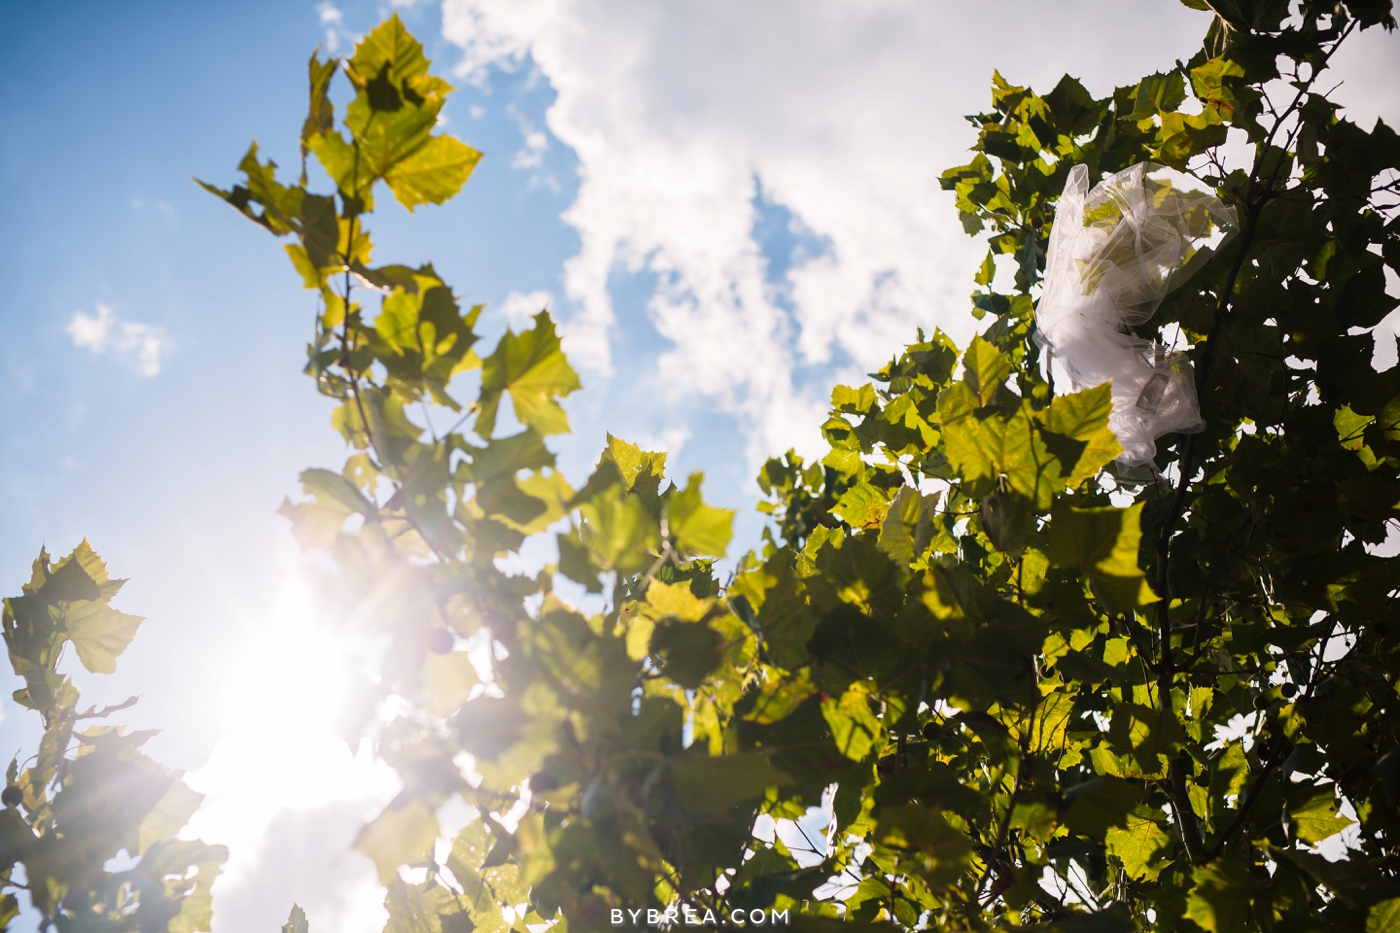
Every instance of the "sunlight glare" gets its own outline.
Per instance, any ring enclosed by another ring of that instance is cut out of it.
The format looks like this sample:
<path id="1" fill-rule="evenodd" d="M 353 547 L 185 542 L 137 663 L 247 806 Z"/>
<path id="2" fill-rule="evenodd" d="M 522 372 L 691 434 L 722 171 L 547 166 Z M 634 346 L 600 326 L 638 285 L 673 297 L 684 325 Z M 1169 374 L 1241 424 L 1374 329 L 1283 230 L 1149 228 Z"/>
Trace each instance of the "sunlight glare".
<path id="1" fill-rule="evenodd" d="M 312 593 L 292 568 L 284 577 L 266 616 L 248 623 L 246 638 L 230 657 L 216 686 L 219 736 L 207 764 L 187 776 L 188 784 L 208 796 L 186 833 L 229 846 L 230 856 L 215 891 L 260 884 L 256 877 L 269 869 L 268 831 L 281 814 L 342 808 L 368 814 L 380 808 L 400 790 L 397 775 L 384 762 L 375 760 L 365 742 L 354 753 L 337 732 L 338 719 L 381 645 L 333 632 L 318 624 Z M 314 871 L 342 871 L 342 860 L 361 860 L 364 856 L 348 851 L 325 852 L 325 843 L 312 840 L 306 853 L 278 852 L 277 860 L 315 860 Z M 365 923 L 345 922 L 344 910 L 334 909 L 337 921 L 321 929 L 340 931 L 375 929 L 372 910 Z M 370 871 L 355 898 L 363 904 L 376 903 L 383 896 Z M 346 823 L 346 840 L 353 839 L 356 823 Z M 303 902 L 314 922 L 316 905 Z"/>

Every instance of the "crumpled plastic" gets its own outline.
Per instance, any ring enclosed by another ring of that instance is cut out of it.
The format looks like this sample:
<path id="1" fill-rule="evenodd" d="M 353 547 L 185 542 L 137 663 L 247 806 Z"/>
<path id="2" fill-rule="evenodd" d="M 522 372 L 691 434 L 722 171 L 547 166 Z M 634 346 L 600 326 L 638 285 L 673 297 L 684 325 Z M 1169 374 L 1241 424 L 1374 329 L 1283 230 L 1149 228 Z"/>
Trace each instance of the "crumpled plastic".
<path id="1" fill-rule="evenodd" d="M 1156 438 L 1169 433 L 1194 433 L 1203 429 L 1191 366 L 1185 354 L 1131 334 L 1127 328 L 1147 322 L 1168 293 L 1187 279 L 1214 254 L 1207 241 L 1220 234 L 1216 249 L 1238 231 L 1237 213 L 1209 193 L 1175 189 L 1169 180 L 1150 177 L 1161 165 L 1144 161 L 1109 176 L 1089 191 L 1087 167 L 1073 166 L 1058 206 L 1050 237 L 1041 298 L 1036 311 L 1037 339 L 1069 375 L 1076 391 L 1111 382 L 1114 405 L 1108 423 L 1124 450 L 1117 461 L 1128 467 L 1152 464 Z"/>

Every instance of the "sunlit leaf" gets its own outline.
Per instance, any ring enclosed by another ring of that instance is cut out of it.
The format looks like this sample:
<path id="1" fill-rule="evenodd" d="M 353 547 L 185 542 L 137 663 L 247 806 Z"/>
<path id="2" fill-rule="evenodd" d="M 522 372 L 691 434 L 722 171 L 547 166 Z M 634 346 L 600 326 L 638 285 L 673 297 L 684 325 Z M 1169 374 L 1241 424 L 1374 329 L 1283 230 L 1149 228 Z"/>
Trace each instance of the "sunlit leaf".
<path id="1" fill-rule="evenodd" d="M 503 336 L 494 353 L 483 361 L 481 391 L 475 430 L 482 438 L 489 438 L 494 431 L 497 411 L 503 393 L 509 391 L 517 420 L 532 427 L 542 435 L 568 432 L 568 419 L 557 400 L 581 388 L 578 377 L 563 355 L 553 322 L 546 311 L 536 315 L 534 328 L 519 335 L 509 332 Z"/>
<path id="2" fill-rule="evenodd" d="M 401 806 L 391 806 L 361 829 L 353 847 L 370 856 L 376 867 L 382 884 L 396 876 L 400 865 L 422 861 L 427 858 L 431 847 L 440 832 L 437 818 L 423 801 L 414 799 Z"/>

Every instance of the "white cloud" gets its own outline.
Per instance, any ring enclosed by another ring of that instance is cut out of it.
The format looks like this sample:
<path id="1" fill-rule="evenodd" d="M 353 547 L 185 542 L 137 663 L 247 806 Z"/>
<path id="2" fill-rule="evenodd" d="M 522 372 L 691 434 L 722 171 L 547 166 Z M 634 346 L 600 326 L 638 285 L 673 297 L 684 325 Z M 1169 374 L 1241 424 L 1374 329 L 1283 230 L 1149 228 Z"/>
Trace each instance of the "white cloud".
<path id="1" fill-rule="evenodd" d="M 103 354 L 108 347 L 113 321 L 112 311 L 106 306 L 98 303 L 96 316 L 90 316 L 81 311 L 75 312 L 66 330 L 76 347 L 89 349 L 96 354 Z"/>
<path id="2" fill-rule="evenodd" d="M 87 349 L 95 355 L 103 355 L 110 349 L 118 355 L 128 359 L 140 373 L 151 378 L 160 373 L 161 355 L 170 345 L 163 329 L 157 326 L 136 322 L 120 322 L 108 306 L 99 303 L 96 307 L 96 315 L 89 315 L 81 311 L 76 311 L 65 329 L 75 347 Z"/>
<path id="3" fill-rule="evenodd" d="M 645 432 L 637 433 L 629 439 L 643 450 L 657 452 L 666 452 L 673 463 L 693 433 L 687 425 L 672 425 L 653 433 Z"/>
<path id="4" fill-rule="evenodd" d="M 543 165 L 544 157 L 548 150 L 548 142 L 545 134 L 537 130 L 530 130 L 524 133 L 524 145 L 515 154 L 512 161 L 512 168 L 519 170 L 531 170 L 538 169 Z"/>
<path id="5" fill-rule="evenodd" d="M 322 0 L 316 7 L 320 22 L 325 28 L 325 43 L 328 53 L 333 54 L 337 52 L 342 44 L 351 47 L 359 41 L 359 35 L 346 29 L 344 23 L 344 17 L 342 11 L 329 0 Z"/>
<path id="6" fill-rule="evenodd" d="M 500 306 L 499 313 L 506 319 L 508 326 L 517 331 L 530 327 L 532 319 L 542 310 L 550 309 L 553 303 L 553 296 L 550 292 L 541 290 L 525 293 L 514 291 L 510 293 Z"/>
<path id="7" fill-rule="evenodd" d="M 582 246 L 564 267 L 564 286 L 574 308 L 563 325 L 572 359 L 598 376 L 614 371 L 610 343 L 615 317 L 607 282 L 617 267 L 654 273 L 659 284 L 648 309 L 655 328 L 675 346 L 661 358 L 659 380 L 672 395 L 707 395 L 738 417 L 755 454 L 814 443 L 824 392 L 795 389 L 801 379 L 823 384 L 878 368 L 920 326 L 942 326 L 964 341 L 973 329 L 966 298 L 982 247 L 962 233 L 940 171 L 966 161 L 974 134 L 961 115 L 985 109 L 993 66 L 1010 80 L 1048 90 L 1063 72 L 1075 73 L 1098 96 L 1153 69 L 1166 70 L 1196 49 L 1210 19 L 1171 0 L 1144 0 L 1128 14 L 1108 2 L 936 4 L 902 0 L 642 4 L 612 0 L 444 0 L 444 35 L 463 49 L 462 74 L 479 84 L 491 68 L 537 67 L 558 94 L 546 116 L 550 131 L 579 157 L 579 196 L 562 217 L 578 231 Z M 776 284 L 754 230 L 759 185 L 766 198 L 787 208 L 828 247 L 813 259 L 796 258 Z"/>

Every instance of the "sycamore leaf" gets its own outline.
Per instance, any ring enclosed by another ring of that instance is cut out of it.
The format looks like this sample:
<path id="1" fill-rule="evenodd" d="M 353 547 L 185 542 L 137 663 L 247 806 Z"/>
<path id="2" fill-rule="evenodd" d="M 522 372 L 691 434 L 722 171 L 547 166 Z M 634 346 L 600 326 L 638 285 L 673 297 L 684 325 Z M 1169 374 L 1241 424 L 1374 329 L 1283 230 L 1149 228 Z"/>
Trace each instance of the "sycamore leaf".
<path id="1" fill-rule="evenodd" d="M 1037 430 L 1029 403 L 1025 402 L 1008 416 L 998 408 L 971 409 L 972 391 L 960 383 L 941 394 L 938 403 L 943 422 L 943 436 L 947 457 L 963 481 L 968 495 L 979 499 L 997 490 L 1003 481 L 1008 489 L 1019 494 L 1040 509 L 1049 508 L 1054 491 L 1062 487 L 1059 462 L 1047 447 L 1041 432 Z"/>
<path id="2" fill-rule="evenodd" d="M 353 513 L 358 513 L 368 518 L 375 518 L 379 513 L 375 505 L 368 500 L 353 483 L 342 475 L 328 470 L 314 468 L 303 471 L 299 478 L 304 491 L 317 498 L 318 504 L 338 510 L 343 517 Z"/>
<path id="3" fill-rule="evenodd" d="M 703 618 L 713 604 L 713 600 L 696 597 L 688 586 L 670 584 L 657 580 L 652 580 L 647 588 L 645 601 L 640 607 L 642 615 L 655 620 L 673 619 L 683 622 L 698 622 Z"/>
<path id="4" fill-rule="evenodd" d="M 317 52 L 313 52 L 308 63 L 309 91 L 309 102 L 308 115 L 303 124 L 301 135 L 301 153 L 304 160 L 309 151 L 306 144 L 309 139 L 332 128 L 334 123 L 334 106 L 328 95 L 331 80 L 338 69 L 339 62 L 332 56 L 322 63 Z M 301 180 L 303 185 L 307 182 L 304 171 Z"/>
<path id="5" fill-rule="evenodd" d="M 354 56 L 348 64 L 367 81 L 370 76 L 378 75 L 386 65 L 397 79 L 402 80 L 427 75 L 430 63 L 424 54 L 422 45 L 409 32 L 396 12 L 377 26 L 356 45 Z"/>
<path id="6" fill-rule="evenodd" d="M 884 808 L 878 811 L 877 839 L 882 845 L 915 850 L 919 855 L 914 861 L 925 880 L 935 888 L 942 888 L 955 882 L 968 866 L 973 856 L 973 844 L 966 834 L 950 826 L 939 809 L 911 804 Z"/>
<path id="7" fill-rule="evenodd" d="M 503 336 L 494 353 L 482 362 L 482 382 L 478 404 L 479 412 L 474 431 L 483 438 L 489 438 L 494 430 L 502 393 L 509 391 L 517 420 L 536 429 L 542 435 L 566 433 L 569 429 L 567 416 L 557 400 L 581 388 L 578 377 L 565 358 L 552 320 L 545 310 L 536 315 L 534 328 L 519 335 L 509 331 Z"/>
<path id="8" fill-rule="evenodd" d="M 655 559 L 651 556 L 659 545 L 659 527 L 640 499 L 622 493 L 619 487 L 614 486 L 580 506 L 580 512 L 589 524 L 583 529 L 583 542 L 594 555 L 601 558 L 604 568 L 630 573 L 643 569 Z M 561 569 L 563 557 L 563 539 L 561 535 Z"/>
<path id="9" fill-rule="evenodd" d="M 685 488 L 671 495 L 667 509 L 669 532 L 676 548 L 684 557 L 705 556 L 724 557 L 731 535 L 735 511 L 708 506 L 701 499 L 702 473 L 696 472 L 691 475 Z"/>
<path id="10" fill-rule="evenodd" d="M 1125 828 L 1132 813 L 1144 798 L 1144 789 L 1139 785 L 1113 777 L 1096 777 L 1070 788 L 1064 795 L 1069 806 L 1064 821 L 1071 831 L 1097 839 L 1104 839 L 1111 830 Z"/>
<path id="11" fill-rule="evenodd" d="M 92 673 L 113 673 L 116 669 L 116 661 L 134 637 L 144 617 L 122 613 L 99 601 L 84 601 L 73 604 L 68 611 L 66 623 L 68 635 L 73 644 L 84 667 Z"/>
<path id="12" fill-rule="evenodd" d="M 866 482 L 860 482 L 848 489 L 831 509 L 832 513 L 856 528 L 876 528 L 883 522 L 889 508 L 889 502 L 881 490 Z"/>
<path id="13" fill-rule="evenodd" d="M 430 652 L 426 655 L 422 675 L 423 689 L 427 699 L 427 707 L 435 716 L 443 716 L 457 709 L 466 701 L 472 690 L 481 681 L 467 651 L 449 651 L 442 654 Z"/>
<path id="14" fill-rule="evenodd" d="M 142 907 L 163 913 L 171 918 L 163 928 L 171 933 L 195 933 L 208 930 L 212 919 L 212 886 L 229 854 L 224 846 L 212 846 L 196 840 L 170 840 L 153 844 L 143 857 L 136 870 L 155 882 L 143 890 Z M 161 892 L 165 893 L 165 903 L 153 903 L 147 908 L 146 892 Z M 178 885 L 169 883 L 172 878 L 182 879 Z"/>
<path id="15" fill-rule="evenodd" d="M 400 865 L 423 861 L 429 856 L 432 845 L 440 833 L 438 821 L 432 810 L 423 801 L 415 799 L 398 808 L 392 805 L 364 827 L 353 846 L 368 855 L 376 865 L 381 883 L 386 883 L 396 875 Z"/>
<path id="16" fill-rule="evenodd" d="M 204 796 L 177 777 L 141 823 L 138 830 L 138 855 L 144 855 L 152 845 L 174 839 L 202 803 Z"/>
<path id="17" fill-rule="evenodd" d="M 825 699 L 822 704 L 822 713 L 831 730 L 832 738 L 842 754 L 856 762 L 864 759 L 882 735 L 882 725 L 870 707 L 869 695 L 863 682 L 856 682 L 849 687 L 839 700 L 831 698 Z"/>
<path id="18" fill-rule="evenodd" d="M 1210 933 L 1248 933 L 1250 926 L 1248 921 L 1251 905 L 1249 895 L 1250 879 L 1248 867 L 1238 859 L 1228 858 L 1197 868 L 1192 873 L 1194 887 L 1187 899 L 1185 916 Z"/>
<path id="19" fill-rule="evenodd" d="M 897 562 L 910 563 L 916 556 L 916 538 L 919 520 L 923 512 L 924 502 L 917 490 L 907 486 L 902 486 L 891 503 L 880 526 L 878 546 Z"/>
<path id="20" fill-rule="evenodd" d="M 726 816 L 738 803 L 761 798 L 768 787 L 792 785 L 792 778 L 772 764 L 767 755 L 758 752 L 712 757 L 693 754 L 674 759 L 670 765 L 672 782 L 688 810 L 713 816 Z"/>
<path id="21" fill-rule="evenodd" d="M 1355 821 L 1338 814 L 1334 786 L 1329 783 L 1317 787 L 1302 801 L 1288 806 L 1288 815 L 1293 824 L 1297 839 L 1309 845 L 1315 845 L 1351 826 Z"/>
<path id="22" fill-rule="evenodd" d="M 1008 357 L 993 345 L 979 336 L 974 336 L 964 356 L 964 380 L 978 398 L 979 405 L 988 405 L 993 400 L 1011 372 L 1011 363 Z"/>
<path id="23" fill-rule="evenodd" d="M 1367 916 L 1365 933 L 1400 933 L 1400 898 L 1390 898 L 1371 906 Z"/>
<path id="24" fill-rule="evenodd" d="M 14 865 L 16 861 L 28 861 L 30 850 L 37 838 L 33 830 L 18 810 L 12 807 L 7 807 L 0 811 L 0 871 L 8 872 Z"/>
<path id="25" fill-rule="evenodd" d="M 481 158 L 480 152 L 450 136 L 435 136 L 428 140 L 412 154 L 398 161 L 386 172 L 384 179 L 400 203 L 409 210 L 423 203 L 442 204 L 458 193 Z"/>
<path id="26" fill-rule="evenodd" d="M 656 479 L 658 483 L 643 483 L 643 485 L 655 488 L 664 474 L 667 453 L 642 451 L 639 447 L 608 433 L 607 438 L 607 452 L 611 457 L 625 488 L 630 492 L 637 488 L 639 481 Z"/>
<path id="27" fill-rule="evenodd" d="M 831 397 L 832 407 L 839 412 L 864 415 L 877 406 L 877 401 L 873 385 L 868 383 L 857 389 L 841 385 L 833 388 Z"/>
<path id="28" fill-rule="evenodd" d="M 1047 445 L 1061 461 L 1061 470 L 1070 488 L 1076 488 L 1084 481 L 1096 475 L 1123 451 L 1119 442 L 1107 423 L 1113 407 L 1111 384 L 1105 384 L 1075 393 L 1055 397 L 1041 416 L 1044 429 L 1054 435 L 1046 440 Z M 1056 442 L 1066 438 L 1070 443 Z"/>
<path id="29" fill-rule="evenodd" d="M 1122 612 L 1157 601 L 1138 564 L 1143 503 L 1139 502 L 1125 509 L 1110 507 L 1080 509 L 1058 502 L 1052 511 L 1047 556 L 1055 566 L 1077 570 L 1091 577 L 1096 585 L 1096 592 L 1112 610 Z"/>
<path id="30" fill-rule="evenodd" d="M 304 911 L 299 905 L 294 904 L 289 914 L 287 922 L 282 926 L 281 933 L 309 933 L 309 925 Z"/>
<path id="31" fill-rule="evenodd" d="M 1135 879 L 1155 880 L 1163 868 L 1170 863 L 1161 857 L 1171 845 L 1171 837 L 1159 826 L 1160 814 L 1140 805 L 1127 815 L 1125 826 L 1108 828 L 1105 839 L 1107 851 L 1119 858 L 1129 876 Z"/>

